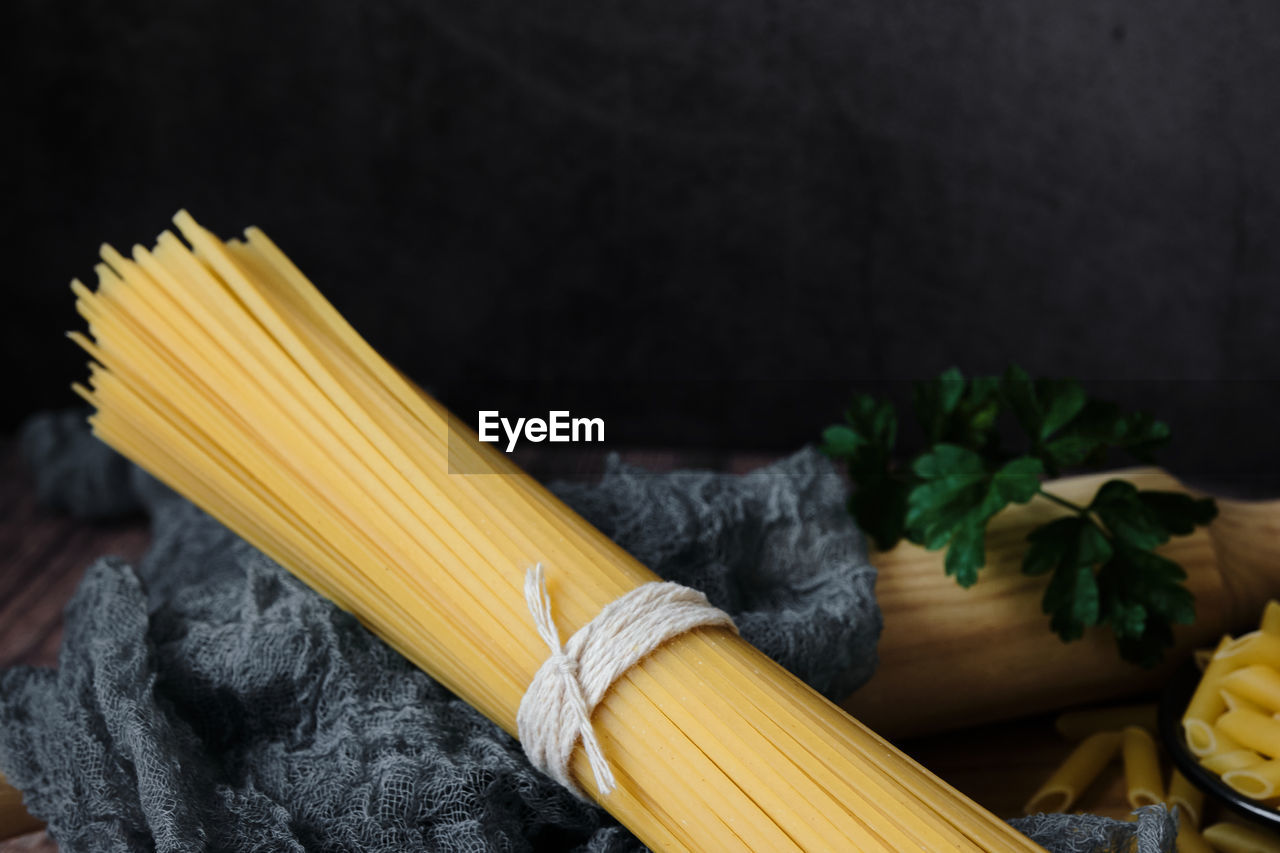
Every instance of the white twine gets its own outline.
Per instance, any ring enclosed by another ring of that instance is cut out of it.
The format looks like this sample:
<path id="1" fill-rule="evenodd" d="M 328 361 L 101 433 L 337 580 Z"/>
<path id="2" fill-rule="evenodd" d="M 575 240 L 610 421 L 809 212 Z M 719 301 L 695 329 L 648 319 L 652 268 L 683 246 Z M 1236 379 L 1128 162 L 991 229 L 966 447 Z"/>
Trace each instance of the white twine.
<path id="1" fill-rule="evenodd" d="M 703 626 L 727 627 L 737 632 L 729 615 L 711 605 L 700 591 L 670 582 L 648 582 L 608 604 L 562 646 L 552 614 L 543 566 L 539 562 L 526 574 L 525 597 L 539 634 L 552 652 L 536 673 L 524 696 L 517 713 L 518 734 L 528 759 L 537 767 L 580 797 L 586 797 L 569 775 L 569 761 L 580 738 L 602 796 L 615 790 L 616 781 L 591 724 L 591 714 L 615 680 L 641 659 L 673 637 Z"/>

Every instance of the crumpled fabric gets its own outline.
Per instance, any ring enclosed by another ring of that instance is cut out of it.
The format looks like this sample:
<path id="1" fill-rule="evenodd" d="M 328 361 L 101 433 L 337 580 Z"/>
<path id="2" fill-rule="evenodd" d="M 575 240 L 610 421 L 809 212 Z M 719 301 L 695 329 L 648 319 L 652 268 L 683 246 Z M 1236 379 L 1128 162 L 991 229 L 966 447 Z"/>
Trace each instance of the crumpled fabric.
<path id="1" fill-rule="evenodd" d="M 25 428 L 22 441 L 43 501 L 84 518 L 143 511 L 151 517 L 154 543 L 136 566 L 108 556 L 92 565 L 66 610 L 66 630 L 57 669 L 18 667 L 0 673 L 0 766 L 64 850 L 532 851 L 555 850 L 609 853 L 643 850 L 639 842 L 600 808 L 581 802 L 528 764 L 518 743 L 246 542 L 91 437 L 80 411 L 38 416 Z M 810 448 L 746 476 L 686 471 L 654 475 L 611 459 L 600 483 L 552 486 L 568 504 L 665 578 L 699 588 L 734 617 L 744 637 L 827 695 L 841 698 L 871 676 L 880 623 L 864 541 L 843 509 L 844 486 L 828 460 Z M 1139 853 L 1172 850 L 1173 820 L 1157 808 L 1134 823 L 1047 815 L 1014 824 L 1056 853 L 1119 851 L 1137 833 Z"/>
<path id="2" fill-rule="evenodd" d="M 1136 820 L 1131 823 L 1093 815 L 1039 814 L 1010 821 L 1014 827 L 1053 853 L 1172 853 L 1175 849 L 1177 823 L 1175 813 L 1161 805 L 1139 807 L 1135 812 Z"/>

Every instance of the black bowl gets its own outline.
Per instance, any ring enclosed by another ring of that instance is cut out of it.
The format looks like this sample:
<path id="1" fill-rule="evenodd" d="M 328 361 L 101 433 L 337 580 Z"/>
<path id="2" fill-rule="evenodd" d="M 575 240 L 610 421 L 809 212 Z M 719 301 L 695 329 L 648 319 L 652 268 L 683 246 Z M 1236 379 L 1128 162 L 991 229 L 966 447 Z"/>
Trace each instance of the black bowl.
<path id="1" fill-rule="evenodd" d="M 1280 828 L 1280 811 L 1257 802 L 1233 790 L 1217 775 L 1203 768 L 1187 745 L 1181 723 L 1182 716 L 1200 679 L 1201 673 L 1191 659 L 1174 672 L 1162 692 L 1158 709 L 1159 735 L 1178 770 L 1194 785 L 1235 813 L 1274 830 Z"/>

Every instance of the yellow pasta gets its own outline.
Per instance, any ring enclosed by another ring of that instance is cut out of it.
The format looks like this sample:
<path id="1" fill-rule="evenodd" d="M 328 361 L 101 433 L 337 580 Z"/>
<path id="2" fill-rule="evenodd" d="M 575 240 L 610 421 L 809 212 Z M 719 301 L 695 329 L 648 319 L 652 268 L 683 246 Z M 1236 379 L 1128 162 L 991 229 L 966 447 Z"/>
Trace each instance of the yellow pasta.
<path id="1" fill-rule="evenodd" d="M 1233 823 L 1217 823 L 1203 830 L 1202 837 L 1220 853 L 1280 853 L 1280 840 L 1273 834 L 1257 828 Z"/>
<path id="2" fill-rule="evenodd" d="M 1280 634 L 1256 631 L 1232 640 L 1215 652 L 1215 661 L 1220 659 L 1228 662 L 1233 670 L 1256 664 L 1280 665 Z"/>
<path id="3" fill-rule="evenodd" d="M 1216 728 L 1241 745 L 1271 758 L 1280 755 L 1280 720 L 1253 710 L 1243 708 L 1225 712 L 1217 721 Z"/>
<path id="4" fill-rule="evenodd" d="M 1122 751 L 1128 802 L 1133 808 L 1165 802 L 1158 751 L 1154 740 L 1148 731 L 1140 727 L 1128 726 L 1122 732 Z"/>
<path id="5" fill-rule="evenodd" d="M 1223 777 L 1225 783 L 1240 793 L 1260 801 L 1280 799 L 1280 741 L 1280 636 L 1280 603 L 1270 601 L 1263 612 L 1260 630 L 1236 638 L 1224 637 L 1210 658 L 1182 720 L 1188 745 L 1206 769 Z"/>
<path id="6" fill-rule="evenodd" d="M 1246 710 L 1262 715 L 1273 715 L 1270 710 L 1228 689 L 1222 689 L 1220 692 L 1227 711 Z"/>
<path id="7" fill-rule="evenodd" d="M 1213 722 L 1227 708 L 1220 692 L 1221 680 L 1234 669 L 1230 661 L 1218 658 L 1218 653 L 1232 642 L 1230 637 L 1223 637 L 1213 658 L 1208 664 L 1183 716 L 1182 722 L 1188 745 L 1193 754 L 1202 757 L 1222 751 L 1216 741 L 1213 730 Z"/>
<path id="8" fill-rule="evenodd" d="M 1107 707 L 1066 712 L 1058 716 L 1055 722 L 1055 728 L 1060 735 L 1069 740 L 1079 740 L 1099 732 L 1118 732 L 1127 726 L 1136 725 L 1155 732 L 1157 725 L 1157 707 L 1153 704 L 1143 704 Z"/>
<path id="9" fill-rule="evenodd" d="M 1280 673 L 1271 666 L 1260 664 L 1253 664 L 1234 671 L 1224 677 L 1221 683 L 1222 689 L 1264 708 L 1273 713 L 1280 711 Z"/>
<path id="10" fill-rule="evenodd" d="M 1199 827 L 1202 816 L 1204 794 L 1180 773 L 1177 769 L 1172 769 L 1167 789 L 1167 801 L 1169 805 L 1178 807 L 1180 815 L 1180 825 L 1187 825 Z"/>
<path id="11" fill-rule="evenodd" d="M 1051 775 L 1029 800 L 1023 809 L 1026 814 L 1042 812 L 1066 812 L 1109 763 L 1113 760 L 1120 748 L 1122 738 L 1120 732 L 1100 732 L 1086 737 Z"/>
<path id="12" fill-rule="evenodd" d="M 1221 777 L 1225 783 L 1238 792 L 1253 799 L 1264 800 L 1280 795 L 1280 762 L 1273 759 L 1265 759 L 1254 764 L 1224 772 Z"/>
<path id="13" fill-rule="evenodd" d="M 516 708 L 547 652 L 526 609 L 522 589 L 525 570 L 538 561 L 546 565 L 556 620 L 565 639 L 618 597 L 655 576 L 472 434 L 377 355 L 260 230 L 224 244 L 182 212 L 175 219 L 191 248 L 166 231 L 150 251 L 137 246 L 128 258 L 104 246 L 97 291 L 72 284 L 91 336 L 72 335 L 93 358 L 88 386 L 76 390 L 95 406 L 94 431 L 358 618 L 384 640 L 513 735 Z M 570 765 L 576 782 L 655 850 L 1032 851 L 1036 845 L 929 773 L 726 629 L 698 629 L 666 643 L 615 682 L 594 714 L 592 723 L 620 786 L 606 797 L 599 794 L 581 748 Z M 469 477 L 449 473 L 458 467 L 502 476 Z"/>
<path id="14" fill-rule="evenodd" d="M 1185 821 L 1180 821 L 1177 833 L 1176 848 L 1179 853 L 1214 853 L 1214 849 L 1195 828 Z"/>
<path id="15" fill-rule="evenodd" d="M 1251 749 L 1240 748 L 1228 751 L 1200 760 L 1200 764 L 1206 769 L 1218 775 L 1222 775 L 1230 771 L 1242 769 L 1256 764 L 1265 760 L 1263 756 Z"/>

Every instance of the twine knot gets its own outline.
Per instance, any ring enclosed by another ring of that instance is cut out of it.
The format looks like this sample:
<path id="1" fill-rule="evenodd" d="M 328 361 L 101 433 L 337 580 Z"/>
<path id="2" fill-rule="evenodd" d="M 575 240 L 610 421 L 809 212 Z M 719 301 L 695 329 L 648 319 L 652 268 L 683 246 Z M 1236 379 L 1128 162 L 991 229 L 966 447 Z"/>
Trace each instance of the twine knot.
<path id="1" fill-rule="evenodd" d="M 535 675 L 520 704 L 517 715 L 518 734 L 530 762 L 580 797 L 586 797 L 569 774 L 569 762 L 578 741 L 582 741 L 600 795 L 609 795 L 616 787 L 616 780 L 591 723 L 591 714 L 614 681 L 641 659 L 673 637 L 704 625 L 736 629 L 729 615 L 711 605 L 701 592 L 670 582 L 645 583 L 613 601 L 562 645 L 554 620 L 542 563 L 538 563 L 526 573 L 525 597 L 537 631 L 551 652 Z"/>

